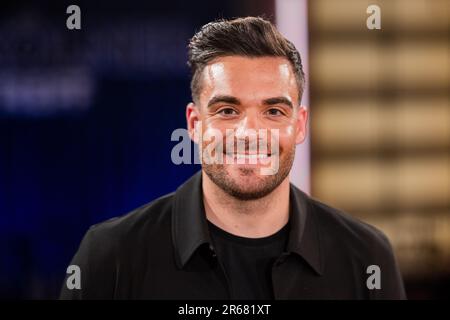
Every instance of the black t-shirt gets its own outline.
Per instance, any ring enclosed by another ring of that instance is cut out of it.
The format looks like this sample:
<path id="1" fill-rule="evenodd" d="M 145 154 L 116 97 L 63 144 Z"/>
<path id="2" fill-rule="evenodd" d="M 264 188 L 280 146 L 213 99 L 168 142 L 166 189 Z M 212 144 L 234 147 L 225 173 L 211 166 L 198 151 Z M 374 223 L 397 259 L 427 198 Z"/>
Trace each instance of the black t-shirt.
<path id="1" fill-rule="evenodd" d="M 289 230 L 289 224 L 287 224 L 276 233 L 267 237 L 259 238 L 247 238 L 234 235 L 223 230 L 208 221 L 211 236 L 217 255 L 218 260 L 222 264 L 230 286 L 231 294 L 231 299 L 273 299 L 272 276 L 272 266 L 275 261 L 285 250 L 287 242 Z"/>

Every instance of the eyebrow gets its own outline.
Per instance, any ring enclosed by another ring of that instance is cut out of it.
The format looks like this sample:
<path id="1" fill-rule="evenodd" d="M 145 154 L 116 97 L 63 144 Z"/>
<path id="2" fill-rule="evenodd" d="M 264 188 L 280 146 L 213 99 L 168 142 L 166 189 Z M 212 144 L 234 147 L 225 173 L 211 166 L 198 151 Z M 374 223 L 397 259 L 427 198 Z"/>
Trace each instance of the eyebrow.
<path id="1" fill-rule="evenodd" d="M 236 105 L 240 105 L 241 104 L 240 100 L 235 97 L 226 95 L 217 95 L 219 96 L 215 96 L 211 99 L 209 101 L 207 105 L 208 108 L 217 103 L 227 103 Z"/>
<path id="2" fill-rule="evenodd" d="M 215 96 L 211 99 L 209 101 L 207 105 L 208 108 L 217 103 L 226 103 L 231 104 L 238 105 L 242 104 L 240 100 L 233 96 L 225 95 L 217 95 L 219 96 Z M 285 97 L 280 96 L 278 97 L 274 97 L 263 100 L 263 104 L 265 105 L 269 105 L 284 104 L 290 107 L 290 108 L 294 108 L 292 103 L 289 99 Z"/>
<path id="3" fill-rule="evenodd" d="M 263 104 L 266 105 L 284 104 L 290 107 L 291 108 L 293 108 L 293 104 L 292 103 L 288 98 L 280 96 L 281 97 L 276 97 L 270 98 L 263 100 Z"/>

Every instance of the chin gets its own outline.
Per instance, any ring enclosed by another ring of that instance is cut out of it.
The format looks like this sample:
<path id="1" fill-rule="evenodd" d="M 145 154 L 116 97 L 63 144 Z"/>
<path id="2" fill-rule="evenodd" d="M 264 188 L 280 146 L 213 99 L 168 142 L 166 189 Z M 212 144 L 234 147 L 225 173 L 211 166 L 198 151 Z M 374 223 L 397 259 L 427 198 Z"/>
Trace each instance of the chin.
<path id="1" fill-rule="evenodd" d="M 261 167 L 256 165 L 252 165 L 244 164 L 241 165 L 235 164 L 231 165 L 228 165 L 226 169 L 227 172 L 229 176 L 237 180 L 246 181 L 246 182 L 255 181 L 255 182 L 263 180 L 265 176 L 264 176 L 260 174 L 261 170 L 260 171 Z"/>
<path id="2" fill-rule="evenodd" d="M 260 167 L 254 167 L 247 165 L 234 165 L 233 168 L 229 168 L 229 170 L 227 170 L 227 174 L 231 181 L 230 181 L 234 188 L 241 194 L 248 194 L 249 198 L 253 194 L 266 193 L 263 191 L 267 189 L 267 185 L 272 185 L 271 181 L 276 180 L 275 176 L 260 175 Z"/>

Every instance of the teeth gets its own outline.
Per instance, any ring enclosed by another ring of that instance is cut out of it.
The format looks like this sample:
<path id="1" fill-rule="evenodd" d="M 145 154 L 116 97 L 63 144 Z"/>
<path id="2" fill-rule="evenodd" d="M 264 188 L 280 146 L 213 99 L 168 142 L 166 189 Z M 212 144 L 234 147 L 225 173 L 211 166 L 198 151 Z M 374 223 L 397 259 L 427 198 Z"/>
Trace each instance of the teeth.
<path id="1" fill-rule="evenodd" d="M 264 159 L 269 157 L 269 155 L 265 154 L 249 154 L 251 155 L 243 154 L 232 154 L 228 156 L 236 157 L 238 159 Z"/>

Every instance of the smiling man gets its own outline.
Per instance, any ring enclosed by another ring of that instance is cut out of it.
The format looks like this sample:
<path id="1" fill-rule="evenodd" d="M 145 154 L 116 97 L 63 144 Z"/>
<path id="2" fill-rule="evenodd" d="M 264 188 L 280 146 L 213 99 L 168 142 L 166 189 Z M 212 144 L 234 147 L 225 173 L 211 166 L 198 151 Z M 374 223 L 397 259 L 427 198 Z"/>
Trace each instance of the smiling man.
<path id="1" fill-rule="evenodd" d="M 289 173 L 293 163 L 296 145 L 304 141 L 306 134 L 307 110 L 301 104 L 304 80 L 300 55 L 293 45 L 279 33 L 271 23 L 261 18 L 248 17 L 228 21 L 223 20 L 207 24 L 192 38 L 189 47 L 189 64 L 192 70 L 191 88 L 193 101 L 186 108 L 187 125 L 191 138 L 200 145 L 202 169 L 173 193 L 158 199 L 120 218 L 115 218 L 91 227 L 85 236 L 71 264 L 78 266 L 80 271 L 79 286 L 73 285 L 74 277 L 69 274 L 62 287 L 61 298 L 68 299 L 306 299 L 405 299 L 402 281 L 389 241 L 380 231 L 310 197 L 289 183 Z"/>

